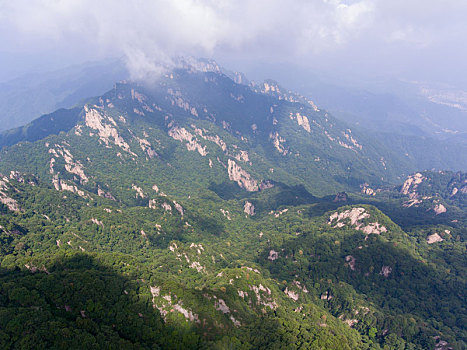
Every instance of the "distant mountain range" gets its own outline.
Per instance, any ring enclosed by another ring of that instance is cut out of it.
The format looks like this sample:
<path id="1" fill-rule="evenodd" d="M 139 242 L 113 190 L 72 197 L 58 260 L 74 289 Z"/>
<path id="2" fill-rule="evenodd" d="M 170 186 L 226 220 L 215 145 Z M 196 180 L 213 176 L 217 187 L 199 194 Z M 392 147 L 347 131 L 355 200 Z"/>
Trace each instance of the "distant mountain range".
<path id="1" fill-rule="evenodd" d="M 119 59 L 101 62 L 89 63 L 73 66 L 53 72 L 36 73 L 24 75 L 9 81 L 0 83 L 0 108 L 2 112 L 0 118 L 0 131 L 17 127 L 23 125 L 44 114 L 50 113 L 60 108 L 69 108 L 83 101 L 91 96 L 99 96 L 111 88 L 115 82 L 126 78 L 128 74 L 123 63 Z"/>

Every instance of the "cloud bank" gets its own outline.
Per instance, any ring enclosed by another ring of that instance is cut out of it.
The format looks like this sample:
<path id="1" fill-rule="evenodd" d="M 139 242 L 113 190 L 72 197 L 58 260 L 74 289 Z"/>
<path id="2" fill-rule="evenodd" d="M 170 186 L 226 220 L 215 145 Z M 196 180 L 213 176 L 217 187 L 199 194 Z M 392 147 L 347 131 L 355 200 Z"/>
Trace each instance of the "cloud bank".
<path id="1" fill-rule="evenodd" d="M 133 77 L 138 78 L 160 69 L 160 62 L 170 65 L 170 57 L 182 55 L 246 57 L 253 60 L 285 61 L 333 67 L 346 65 L 364 68 L 373 65 L 375 70 L 406 65 L 428 70 L 434 63 L 465 66 L 466 50 L 462 44 L 467 32 L 467 2 L 463 0 L 425 1 L 379 0 L 168 0 L 66 0 L 0 0 L 0 38 L 3 45 L 0 51 L 21 52 L 31 55 L 48 53 L 87 60 L 112 56 L 123 56 Z"/>

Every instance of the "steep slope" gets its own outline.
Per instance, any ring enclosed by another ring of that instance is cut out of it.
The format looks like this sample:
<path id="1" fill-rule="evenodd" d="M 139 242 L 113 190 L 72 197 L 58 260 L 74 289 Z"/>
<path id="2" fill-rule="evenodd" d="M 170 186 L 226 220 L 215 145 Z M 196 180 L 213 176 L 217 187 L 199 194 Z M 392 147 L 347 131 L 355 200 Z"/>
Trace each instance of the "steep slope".
<path id="1" fill-rule="evenodd" d="M 58 144 L 64 140 L 71 145 L 66 148 L 72 153 L 93 154 L 97 144 L 105 144 L 105 162 L 96 162 L 101 166 L 113 159 L 126 159 L 121 165 L 144 163 L 148 172 L 156 163 L 159 174 L 174 167 L 188 169 L 187 165 L 194 166 L 199 174 L 203 174 L 205 187 L 231 180 L 247 191 L 253 192 L 265 187 L 268 182 L 282 182 L 292 185 L 303 183 L 311 193 L 322 195 L 334 191 L 358 187 L 362 182 L 385 183 L 396 180 L 408 167 L 408 163 L 399 158 L 373 140 L 356 131 L 351 130 L 324 111 L 320 110 L 310 101 L 271 95 L 271 89 L 280 89 L 277 85 L 265 83 L 257 90 L 237 84 L 221 73 L 192 69 L 177 69 L 153 85 L 137 85 L 130 83 L 120 83 L 111 91 L 83 108 L 74 128 L 66 135 L 50 141 Z M 0 144 L 5 145 L 20 141 L 33 140 L 46 135 L 39 131 L 45 123 L 54 123 L 47 129 L 52 133 L 67 130 L 76 122 L 76 110 L 45 116 L 24 128 L 4 133 L 1 138 Z M 18 170 L 30 172 L 35 161 L 20 162 L 8 157 L 16 152 L 3 151 L 2 164 L 22 164 Z M 37 159 L 37 152 L 52 154 L 51 147 L 41 147 L 36 143 L 30 153 Z M 79 158 L 83 172 L 89 165 L 87 159 Z M 110 173 L 108 169 L 101 169 L 103 175 Z M 48 171 L 42 166 L 42 176 Z M 186 169 L 179 174 L 190 174 Z M 93 183 L 91 175 L 88 187 Z M 180 187 L 188 182 L 180 181 Z M 142 178 L 147 178 L 143 171 Z"/>
<path id="2" fill-rule="evenodd" d="M 423 223 L 427 217 L 446 217 L 421 208 L 408 214 L 412 221 L 405 221 L 397 215 L 412 208 L 403 207 L 418 180 L 394 189 L 392 184 L 405 169 L 394 156 L 372 140 L 342 124 L 303 97 L 287 91 L 271 81 L 248 86 L 236 83 L 210 61 L 195 66 L 185 66 L 150 84 L 120 82 L 110 91 L 73 110 L 55 112 L 2 138 L 2 144 L 16 143 L 0 151 L 0 244 L 0 343 L 2 347 L 73 347 L 86 343 L 89 347 L 166 348 L 257 348 L 366 349 L 390 348 L 427 349 L 446 344 L 461 350 L 467 339 L 465 324 L 465 220 Z M 464 174 L 448 174 L 453 180 L 437 180 L 436 175 L 423 174 L 448 192 L 455 188 L 462 193 Z M 364 194 L 334 192 L 344 189 L 359 189 L 362 183 Z M 465 208 L 456 202 L 457 215 L 465 217 Z M 444 240 L 427 240 L 436 230 Z M 385 187 L 381 191 L 363 182 Z"/>
<path id="3" fill-rule="evenodd" d="M 367 80 L 357 76 L 349 81 L 333 72 L 311 72 L 303 67 L 284 64 L 275 66 L 263 63 L 254 67 L 253 73 L 268 76 L 267 72 L 274 72 L 275 78 L 290 88 L 312 98 L 317 105 L 327 110 L 337 118 L 372 135 L 399 156 L 408 160 L 413 167 L 412 172 L 424 169 L 451 170 L 467 170 L 467 130 L 465 102 L 465 91 L 452 87 L 429 83 L 379 78 L 372 80 Z"/>
<path id="4" fill-rule="evenodd" d="M 50 113 L 60 108 L 70 108 L 90 97 L 100 95 L 111 88 L 114 82 L 126 78 L 128 74 L 122 61 L 116 60 L 108 60 L 99 62 L 91 62 L 69 67 L 54 72 L 33 73 L 8 81 L 0 83 L 0 108 L 2 112 L 0 116 L 0 131 L 18 127 L 28 123 L 46 113 Z"/>

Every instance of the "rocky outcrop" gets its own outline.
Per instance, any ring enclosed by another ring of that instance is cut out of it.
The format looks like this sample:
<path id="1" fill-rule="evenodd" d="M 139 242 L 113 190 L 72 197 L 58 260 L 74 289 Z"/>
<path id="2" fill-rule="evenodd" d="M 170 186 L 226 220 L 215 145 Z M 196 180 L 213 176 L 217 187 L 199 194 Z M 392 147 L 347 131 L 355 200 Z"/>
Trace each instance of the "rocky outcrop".
<path id="1" fill-rule="evenodd" d="M 283 143 L 287 141 L 279 135 L 278 132 L 273 132 L 275 133 L 270 133 L 269 137 L 273 142 L 273 144 L 277 151 L 284 156 L 288 154 L 290 152 L 284 147 Z"/>
<path id="2" fill-rule="evenodd" d="M 349 222 L 350 226 L 356 230 L 360 230 L 366 234 L 379 234 L 387 232 L 387 228 L 377 222 L 375 222 L 364 224 L 362 220 L 370 218 L 370 214 L 363 208 L 352 208 L 339 213 L 340 212 L 336 212 L 329 217 L 328 224 L 335 228 L 342 228 L 347 224 L 344 222 Z"/>
<path id="3" fill-rule="evenodd" d="M 345 257 L 345 261 L 349 264 L 348 265 L 353 272 L 355 270 L 356 258 L 351 255 L 349 255 Z"/>
<path id="4" fill-rule="evenodd" d="M 67 191 L 75 193 L 84 198 L 90 198 L 85 192 L 79 189 L 76 185 L 72 184 L 70 184 L 66 181 L 59 178 L 57 174 L 56 173 L 52 179 L 52 182 L 54 186 L 57 191 Z"/>
<path id="5" fill-rule="evenodd" d="M 246 201 L 244 205 L 244 212 L 249 215 L 252 216 L 256 215 L 255 214 L 255 207 L 251 202 L 247 201 Z"/>
<path id="6" fill-rule="evenodd" d="M 173 126 L 168 132 L 169 136 L 176 140 L 181 141 L 181 142 L 186 141 L 186 148 L 190 151 L 198 151 L 199 155 L 205 156 L 207 155 L 206 146 L 201 146 L 198 141 L 196 137 L 184 128 L 181 128 L 177 126 Z"/>
<path id="7" fill-rule="evenodd" d="M 357 141 L 351 134 L 351 130 L 349 129 L 347 129 L 347 133 L 345 132 L 342 133 L 348 142 L 349 142 L 355 147 L 361 150 L 362 150 L 363 147 Z"/>
<path id="8" fill-rule="evenodd" d="M 436 214 L 437 215 L 444 213 L 447 211 L 446 207 L 442 204 L 436 204 L 433 208 L 433 210 Z"/>
<path id="9" fill-rule="evenodd" d="M 382 266 L 380 273 L 380 275 L 384 276 L 384 277 L 388 278 L 389 276 L 392 272 L 392 268 L 389 266 Z"/>
<path id="10" fill-rule="evenodd" d="M 276 260 L 279 256 L 279 253 L 274 250 L 270 250 L 268 258 L 268 260 L 272 261 Z"/>
<path id="11" fill-rule="evenodd" d="M 373 222 L 375 223 L 370 223 L 360 229 L 366 234 L 379 234 L 387 232 L 387 228 L 385 226 L 381 225 L 377 222 Z"/>
<path id="12" fill-rule="evenodd" d="M 65 162 L 65 170 L 71 174 L 77 175 L 80 179 L 80 183 L 86 183 L 89 181 L 88 176 L 84 173 L 84 169 L 82 163 L 78 160 L 74 160 L 74 158 L 70 151 L 64 146 L 56 144 L 54 148 L 50 148 L 48 152 L 57 158 L 63 158 Z M 51 158 L 50 165 L 50 173 L 53 174 L 54 172 L 54 165 L 56 161 L 56 158 Z"/>
<path id="13" fill-rule="evenodd" d="M 298 300 L 299 296 L 297 292 L 293 291 L 288 289 L 288 286 L 284 291 L 284 292 L 287 296 L 288 297 L 293 300 L 296 301 Z"/>
<path id="14" fill-rule="evenodd" d="M 224 152 L 227 151 L 227 146 L 225 142 L 217 135 L 213 136 L 205 135 L 203 134 L 207 132 L 207 130 L 197 128 L 196 126 L 192 125 L 193 128 L 194 126 L 195 133 L 204 139 L 212 142 L 219 146 Z"/>
<path id="15" fill-rule="evenodd" d="M 116 201 L 115 197 L 109 192 L 104 191 L 99 185 L 97 190 L 98 196 Z"/>
<path id="16" fill-rule="evenodd" d="M 296 120 L 299 126 L 302 126 L 309 134 L 311 131 L 310 124 L 307 116 L 304 116 L 302 115 L 298 112 L 296 112 L 295 115 L 292 113 L 289 114 L 289 118 L 294 119 Z"/>
<path id="17" fill-rule="evenodd" d="M 423 182 L 426 178 L 420 173 L 416 173 L 416 174 L 409 176 L 408 177 L 402 186 L 400 193 L 407 195 L 412 199 L 416 197 L 417 196 L 417 192 L 416 191 L 419 184 Z"/>
<path id="18" fill-rule="evenodd" d="M 220 311 L 225 314 L 229 314 L 229 317 L 235 326 L 239 326 L 242 324 L 237 320 L 235 319 L 233 315 L 230 314 L 231 312 L 230 308 L 228 307 L 223 299 L 219 299 L 215 301 L 215 305 L 216 310 Z"/>
<path id="19" fill-rule="evenodd" d="M 178 203 L 175 201 L 173 201 L 175 209 L 176 209 L 183 218 L 184 215 L 184 210 L 182 206 Z"/>
<path id="20" fill-rule="evenodd" d="M 360 185 L 361 191 L 361 193 L 370 196 L 374 196 L 376 195 L 376 191 L 374 189 L 370 188 L 368 183 L 363 183 L 365 184 Z"/>
<path id="21" fill-rule="evenodd" d="M 233 160 L 229 159 L 228 162 L 228 171 L 229 179 L 236 182 L 242 188 L 246 190 L 251 192 L 258 191 L 259 187 L 257 181 L 252 178 L 251 175 L 244 170 L 239 166 Z"/>
<path id="22" fill-rule="evenodd" d="M 85 125 L 92 129 L 97 130 L 100 140 L 107 146 L 112 143 L 135 156 L 135 154 L 131 151 L 127 142 L 120 136 L 116 127 L 117 125 L 113 118 L 109 116 L 103 115 L 95 109 L 85 106 L 84 108 L 86 113 L 85 116 Z"/>
<path id="23" fill-rule="evenodd" d="M 265 306 L 265 307 L 262 312 L 266 312 L 266 307 L 268 307 L 273 310 L 277 308 L 278 305 L 277 305 L 276 301 L 272 298 L 272 294 L 271 290 L 267 287 L 265 287 L 261 284 L 257 285 L 252 284 L 254 285 L 249 285 L 250 291 L 251 289 L 254 293 L 256 297 L 257 304 Z"/>
<path id="24" fill-rule="evenodd" d="M 132 190 L 136 191 L 136 198 L 140 197 L 144 199 L 145 197 L 143 190 L 141 188 L 134 184 L 132 184 Z"/>
<path id="25" fill-rule="evenodd" d="M 231 220 L 230 213 L 228 210 L 225 210 L 221 208 L 220 210 L 221 212 L 224 216 L 225 217 L 230 221 Z"/>
<path id="26" fill-rule="evenodd" d="M 355 227 L 358 229 L 362 226 L 361 220 L 365 219 L 370 217 L 370 214 L 366 212 L 365 208 L 354 208 L 341 212 L 336 212 L 329 217 L 328 225 L 331 225 L 335 219 L 336 223 L 333 227 L 344 227 L 345 225 L 343 221 L 346 219 L 350 219 L 350 225 Z"/>
<path id="27" fill-rule="evenodd" d="M 432 243 L 442 242 L 444 239 L 437 233 L 436 233 L 429 235 L 426 240 L 428 244 L 434 244 Z"/>
<path id="28" fill-rule="evenodd" d="M 151 143 L 146 139 L 136 137 L 137 140 L 140 145 L 141 149 L 150 157 L 148 158 L 153 158 L 158 155 L 157 154 L 152 147 Z"/>
<path id="29" fill-rule="evenodd" d="M 8 196 L 7 192 L 9 188 L 7 184 L 9 183 L 9 182 L 8 178 L 4 177 L 4 178 L 0 180 L 0 203 L 4 204 L 9 210 L 14 211 L 20 211 L 20 208 L 18 202 L 14 199 Z"/>

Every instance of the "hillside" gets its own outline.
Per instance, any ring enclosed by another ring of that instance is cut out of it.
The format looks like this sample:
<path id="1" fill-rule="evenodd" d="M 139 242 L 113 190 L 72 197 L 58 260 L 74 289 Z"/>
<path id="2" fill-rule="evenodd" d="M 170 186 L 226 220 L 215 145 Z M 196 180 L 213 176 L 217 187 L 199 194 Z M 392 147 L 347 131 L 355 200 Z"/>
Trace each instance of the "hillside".
<path id="1" fill-rule="evenodd" d="M 223 70 L 212 61 L 183 64 L 153 83 L 118 82 L 111 91 L 69 110 L 59 110 L 0 136 L 0 174 L 0 345 L 5 348 L 95 348 L 324 349 L 463 349 L 467 343 L 465 246 L 466 236 L 465 173 L 427 172 L 411 174 L 413 165 L 372 137 L 337 120 L 313 102 L 270 81 L 261 84 L 246 82 L 244 77 Z"/>

